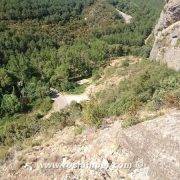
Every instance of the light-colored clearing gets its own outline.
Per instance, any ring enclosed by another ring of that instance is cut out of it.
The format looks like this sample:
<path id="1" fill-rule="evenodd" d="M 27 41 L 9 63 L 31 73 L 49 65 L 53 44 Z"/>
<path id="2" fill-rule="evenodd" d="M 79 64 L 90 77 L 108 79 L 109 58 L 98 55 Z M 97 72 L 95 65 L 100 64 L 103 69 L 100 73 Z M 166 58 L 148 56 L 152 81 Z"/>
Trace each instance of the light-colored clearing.
<path id="1" fill-rule="evenodd" d="M 120 16 L 122 16 L 125 21 L 126 24 L 127 22 L 127 24 L 131 23 L 132 18 L 133 17 L 129 15 L 117 9 L 116 9 Z"/>

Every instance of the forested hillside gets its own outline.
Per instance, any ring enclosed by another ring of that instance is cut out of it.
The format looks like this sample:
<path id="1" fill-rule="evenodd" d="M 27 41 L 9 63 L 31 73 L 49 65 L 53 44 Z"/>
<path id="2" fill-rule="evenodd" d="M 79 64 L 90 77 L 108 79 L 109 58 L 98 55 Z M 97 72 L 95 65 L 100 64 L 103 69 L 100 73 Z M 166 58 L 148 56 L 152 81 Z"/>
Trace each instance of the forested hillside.
<path id="1" fill-rule="evenodd" d="M 89 5 L 93 3 L 93 0 L 75 0 L 77 1 L 71 0 L 66 1 L 60 0 L 51 0 L 53 1 L 45 0 L 2 0 L 0 6 L 0 19 L 3 20 L 21 20 L 32 19 L 30 20 L 36 19 L 40 20 L 41 19 L 45 20 L 48 22 L 57 22 L 61 21 L 66 22 L 72 18 L 77 18 L 82 12 L 85 6 Z"/>
<path id="2" fill-rule="evenodd" d="M 162 56 L 166 51 L 166 58 L 177 70 L 179 62 L 178 45 L 180 35 L 178 31 L 179 6 L 179 0 L 52 0 L 0 0 L 0 179 L 53 179 L 170 179 L 179 175 L 178 167 L 179 149 L 178 143 L 180 110 L 180 73 L 175 71 L 167 64 L 163 65 Z M 150 60 L 150 50 L 153 55 Z M 160 62 L 155 62 L 157 56 Z M 160 162 L 161 166 L 157 168 Z"/>
<path id="3" fill-rule="evenodd" d="M 70 91 L 76 87 L 76 81 L 84 77 L 91 76 L 97 68 L 107 63 L 111 57 L 122 56 L 131 54 L 136 55 L 141 55 L 146 57 L 149 53 L 150 49 L 149 45 L 145 45 L 144 41 L 150 34 L 163 5 L 163 0 L 126 0 L 65 0 L 37 0 L 2 0 L 0 4 L 0 99 L 0 118 L 12 116 L 16 113 L 30 112 L 37 107 L 42 107 L 48 110 L 51 106 L 49 95 L 51 86 L 61 91 Z M 116 9 L 123 11 L 129 14 L 133 17 L 132 23 L 126 24 L 116 11 Z"/>

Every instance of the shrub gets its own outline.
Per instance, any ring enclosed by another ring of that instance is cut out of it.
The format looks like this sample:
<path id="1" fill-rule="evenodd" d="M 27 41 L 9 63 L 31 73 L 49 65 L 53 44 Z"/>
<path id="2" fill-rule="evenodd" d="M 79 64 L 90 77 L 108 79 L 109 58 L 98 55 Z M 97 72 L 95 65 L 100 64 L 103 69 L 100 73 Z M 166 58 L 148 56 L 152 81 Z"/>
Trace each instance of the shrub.
<path id="1" fill-rule="evenodd" d="M 130 117 L 128 118 L 122 122 L 122 127 L 126 128 L 137 124 L 141 122 L 141 121 L 136 118 L 138 117 Z"/>
<path id="2" fill-rule="evenodd" d="M 43 131 L 45 131 L 49 129 L 50 128 L 54 129 L 52 128 L 60 129 L 60 130 L 66 127 L 67 126 L 71 126 L 75 124 L 75 119 L 72 118 L 70 112 L 67 110 L 61 110 L 63 111 L 59 112 L 52 114 L 53 115 L 49 118 L 51 119 L 47 119 L 43 121 L 41 122 L 43 123 L 41 123 Z"/>
<path id="3" fill-rule="evenodd" d="M 95 126 L 99 127 L 102 123 L 103 114 L 102 114 L 99 106 L 97 102 L 92 101 L 88 103 L 87 103 L 84 108 L 83 111 L 83 116 L 84 122 L 91 125 L 95 125 Z"/>
<path id="4" fill-rule="evenodd" d="M 111 104 L 108 111 L 108 115 L 117 115 L 117 116 L 121 115 L 125 113 L 129 113 L 131 114 L 135 113 L 140 104 L 140 102 L 137 97 L 134 96 L 130 94 L 122 94 L 122 96 L 115 101 L 115 102 Z"/>
<path id="5" fill-rule="evenodd" d="M 82 94 L 85 90 L 87 86 L 86 84 L 81 85 L 77 84 L 75 84 L 74 87 L 73 87 L 67 91 L 69 91 L 69 93 L 74 94 Z"/>
<path id="6" fill-rule="evenodd" d="M 172 92 L 165 95 L 166 105 L 169 107 L 173 107 L 171 106 L 176 107 L 180 109 L 180 89 L 176 89 L 178 90 Z"/>
<path id="7" fill-rule="evenodd" d="M 69 113 L 70 111 L 70 115 L 73 119 L 74 116 L 74 119 L 80 117 L 82 113 L 82 107 L 83 109 L 82 105 L 74 101 L 73 101 L 68 108 Z"/>
<path id="8" fill-rule="evenodd" d="M 93 70 L 92 74 L 92 78 L 94 82 L 95 81 L 101 78 L 103 70 L 104 69 L 101 68 Z"/>
<path id="9" fill-rule="evenodd" d="M 76 117 L 77 118 L 81 116 L 82 108 L 81 104 L 76 103 L 72 103 L 69 107 L 65 109 L 60 112 L 55 113 L 49 118 L 51 119 L 40 119 L 39 115 L 36 114 L 35 116 L 29 115 L 23 115 L 4 119 L 0 124 L 0 146 L 11 146 L 16 143 L 21 142 L 36 135 L 39 132 L 45 132 L 49 130 L 57 129 L 62 129 L 67 126 L 71 126 L 75 124 Z"/>
<path id="10" fill-rule="evenodd" d="M 2 133 L 0 134 L 1 144 L 5 145 L 10 146 L 17 142 L 22 141 L 27 138 L 29 138 L 37 133 L 41 128 L 40 124 L 36 119 L 28 117 L 22 117 L 17 120 L 12 122 L 8 122 L 4 125 L 4 129 Z"/>
<path id="11" fill-rule="evenodd" d="M 17 97 L 15 95 L 11 94 L 9 94 L 11 95 L 7 94 L 3 96 L 1 104 L 1 110 L 3 114 L 6 114 L 11 115 L 19 111 L 20 109 L 20 104 Z"/>
<path id="12" fill-rule="evenodd" d="M 43 99 L 40 99 L 36 102 L 35 109 L 38 109 L 39 113 L 38 111 L 38 114 L 42 114 L 42 115 L 47 113 L 51 108 L 52 106 L 52 102 L 53 102 L 50 97 L 47 97 Z"/>
<path id="13" fill-rule="evenodd" d="M 178 93 L 180 86 L 180 73 L 170 70 L 163 66 L 160 66 L 159 64 L 148 61 L 143 61 L 139 63 L 129 66 L 126 73 L 133 72 L 132 76 L 125 80 L 120 82 L 120 84 L 114 89 L 106 89 L 96 95 L 97 99 L 99 102 L 100 112 L 103 112 L 103 115 L 105 116 L 118 115 L 116 116 L 127 114 L 135 115 L 142 107 L 147 106 L 153 110 L 157 110 L 166 105 L 173 106 L 179 107 L 180 100 Z"/>

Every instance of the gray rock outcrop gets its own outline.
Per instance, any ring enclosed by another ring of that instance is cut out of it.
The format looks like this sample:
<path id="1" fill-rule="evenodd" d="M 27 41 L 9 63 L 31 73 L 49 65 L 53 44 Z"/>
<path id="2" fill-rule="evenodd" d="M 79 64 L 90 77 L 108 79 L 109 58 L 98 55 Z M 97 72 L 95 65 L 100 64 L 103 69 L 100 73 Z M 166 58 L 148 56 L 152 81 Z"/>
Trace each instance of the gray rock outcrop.
<path id="1" fill-rule="evenodd" d="M 124 129 L 120 126 L 122 121 L 117 118 L 105 119 L 110 122 L 99 129 L 92 128 L 88 128 L 81 134 L 76 134 L 75 127 L 68 127 L 61 131 L 55 133 L 52 138 L 38 146 L 23 150 L 22 151 L 14 150 L 9 158 L 3 166 L 0 166 L 0 179 L 4 180 L 13 179 L 81 179 L 116 180 L 126 179 L 139 180 L 158 180 L 165 179 L 180 180 L 180 173 L 179 169 L 180 165 L 180 110 L 172 110 L 162 116 L 126 129 Z"/>
<path id="2" fill-rule="evenodd" d="M 127 129 L 123 133 L 122 138 L 119 137 L 121 146 L 126 145 L 130 151 L 137 155 L 143 159 L 143 163 L 148 167 L 149 167 L 148 174 L 152 179 L 156 179 L 158 180 L 163 179 L 176 180 L 180 179 L 180 151 L 179 153 L 180 147 L 180 111 L 172 111 L 166 115 L 157 118 L 147 122 L 141 123 L 137 125 Z"/>
<path id="3" fill-rule="evenodd" d="M 158 23 L 155 28 L 153 33 L 155 39 L 153 47 L 150 55 L 150 59 L 158 61 L 161 63 L 165 63 L 168 67 L 173 69 L 177 71 L 180 71 L 180 0 L 168 0 L 163 11 L 162 12 Z"/>

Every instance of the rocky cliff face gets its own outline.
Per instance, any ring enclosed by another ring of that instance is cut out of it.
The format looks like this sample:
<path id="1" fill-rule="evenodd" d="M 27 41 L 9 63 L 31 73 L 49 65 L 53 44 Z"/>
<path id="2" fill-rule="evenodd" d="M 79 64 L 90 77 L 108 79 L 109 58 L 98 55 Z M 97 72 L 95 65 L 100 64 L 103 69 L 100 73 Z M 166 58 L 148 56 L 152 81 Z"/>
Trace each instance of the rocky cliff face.
<path id="1" fill-rule="evenodd" d="M 167 2 L 163 11 L 161 14 L 159 21 L 154 30 L 154 37 L 155 39 L 152 51 L 151 52 L 150 58 L 153 60 L 160 61 L 158 62 L 166 63 L 168 67 L 172 68 L 178 71 L 180 71 L 180 0 L 166 0 L 166 2 Z"/>

